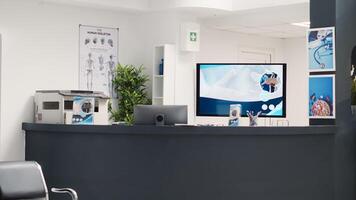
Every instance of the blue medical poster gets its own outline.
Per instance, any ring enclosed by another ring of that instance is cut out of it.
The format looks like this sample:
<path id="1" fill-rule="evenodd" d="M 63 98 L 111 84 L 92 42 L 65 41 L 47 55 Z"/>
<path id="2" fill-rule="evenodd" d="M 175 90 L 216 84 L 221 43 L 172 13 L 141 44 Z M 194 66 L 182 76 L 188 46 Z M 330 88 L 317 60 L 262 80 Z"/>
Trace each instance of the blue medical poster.
<path id="1" fill-rule="evenodd" d="M 309 77 L 309 117 L 319 119 L 335 119 L 335 96 L 334 75 L 315 75 Z"/>
<path id="2" fill-rule="evenodd" d="M 308 43 L 308 54 L 309 70 L 314 72 L 319 71 L 335 71 L 335 27 L 330 27 L 328 28 L 310 29 L 307 34 L 308 38 L 307 37 Z"/>
<path id="3" fill-rule="evenodd" d="M 73 97 L 73 107 L 72 124 L 85 125 L 92 125 L 94 122 L 93 118 L 94 112 L 94 108 L 95 102 L 94 98 L 89 97 L 85 97 L 77 96 L 78 97 Z"/>
<path id="4" fill-rule="evenodd" d="M 228 125 L 232 127 L 236 127 L 239 126 L 239 122 L 241 117 L 241 104 L 231 104 L 230 106 L 230 110 L 229 121 Z"/>

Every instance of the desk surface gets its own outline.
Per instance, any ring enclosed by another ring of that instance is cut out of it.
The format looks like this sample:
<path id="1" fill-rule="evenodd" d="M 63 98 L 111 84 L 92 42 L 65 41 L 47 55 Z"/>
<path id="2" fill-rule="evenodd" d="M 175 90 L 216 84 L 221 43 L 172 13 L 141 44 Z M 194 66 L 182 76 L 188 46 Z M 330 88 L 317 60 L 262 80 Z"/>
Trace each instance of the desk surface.
<path id="1" fill-rule="evenodd" d="M 74 125 L 52 124 L 43 124 L 23 123 L 22 128 L 23 130 L 31 132 L 46 132 L 50 133 L 54 132 L 69 133 L 83 133 L 87 134 L 90 133 L 121 134 L 128 135 L 126 134 L 145 135 L 194 135 L 242 135 L 240 136 L 261 135 L 263 136 L 268 135 L 325 135 L 335 134 L 337 127 L 335 126 L 320 126 L 298 127 L 215 127 L 193 126 L 166 126 L 162 127 L 152 126 L 132 126 L 110 125 Z"/>

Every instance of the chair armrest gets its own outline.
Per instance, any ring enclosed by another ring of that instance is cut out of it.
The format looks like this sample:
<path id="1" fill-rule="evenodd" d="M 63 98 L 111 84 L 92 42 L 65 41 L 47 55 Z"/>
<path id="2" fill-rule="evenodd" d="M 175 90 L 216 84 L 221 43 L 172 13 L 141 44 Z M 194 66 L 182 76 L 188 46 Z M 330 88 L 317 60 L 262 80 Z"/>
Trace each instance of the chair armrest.
<path id="1" fill-rule="evenodd" d="M 70 195 L 72 199 L 73 200 L 78 200 L 78 196 L 75 190 L 74 190 L 70 188 L 51 188 L 51 191 L 54 193 L 65 193 Z"/>

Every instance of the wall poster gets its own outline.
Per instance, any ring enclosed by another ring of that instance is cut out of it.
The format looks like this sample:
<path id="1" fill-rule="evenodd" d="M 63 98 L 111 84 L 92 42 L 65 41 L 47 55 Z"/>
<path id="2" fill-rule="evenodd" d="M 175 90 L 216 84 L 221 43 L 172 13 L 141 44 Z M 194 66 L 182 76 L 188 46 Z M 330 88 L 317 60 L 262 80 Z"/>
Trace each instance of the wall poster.
<path id="1" fill-rule="evenodd" d="M 112 81 L 115 75 L 115 69 L 118 62 L 118 28 L 109 28 L 90 26 L 80 25 L 79 28 L 79 75 L 79 89 L 85 90 L 102 91 L 107 95 L 115 98 L 115 93 L 113 89 Z"/>
<path id="2" fill-rule="evenodd" d="M 316 119 L 335 119 L 335 75 L 311 75 L 309 78 L 309 117 Z"/>
<path id="3" fill-rule="evenodd" d="M 318 72 L 323 71 L 335 71 L 335 27 L 328 27 L 326 28 L 322 28 L 310 29 L 307 34 L 308 48 L 308 53 L 309 71 L 313 72 L 318 71 Z"/>

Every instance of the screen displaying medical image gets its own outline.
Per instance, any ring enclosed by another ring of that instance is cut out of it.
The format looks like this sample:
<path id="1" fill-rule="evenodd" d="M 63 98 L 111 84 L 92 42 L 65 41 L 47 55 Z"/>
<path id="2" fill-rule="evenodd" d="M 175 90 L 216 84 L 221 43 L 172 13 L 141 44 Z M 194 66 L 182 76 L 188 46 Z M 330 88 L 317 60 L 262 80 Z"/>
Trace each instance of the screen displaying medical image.
<path id="1" fill-rule="evenodd" d="M 312 118 L 316 118 L 320 119 L 327 118 L 325 119 L 331 118 L 335 118 L 335 98 L 334 91 L 335 93 L 334 84 L 334 75 L 314 75 L 309 77 L 309 117 Z"/>
<path id="2" fill-rule="evenodd" d="M 335 71 L 335 41 L 334 28 L 322 28 L 320 29 L 312 29 L 308 31 L 308 50 L 309 70 L 312 71 Z"/>
<path id="3" fill-rule="evenodd" d="M 197 67 L 197 116 L 229 116 L 230 105 L 238 104 L 241 105 L 241 116 L 247 117 L 247 111 L 257 113 L 261 111 L 260 117 L 285 117 L 286 113 L 286 97 L 285 86 L 286 64 L 198 64 Z"/>

